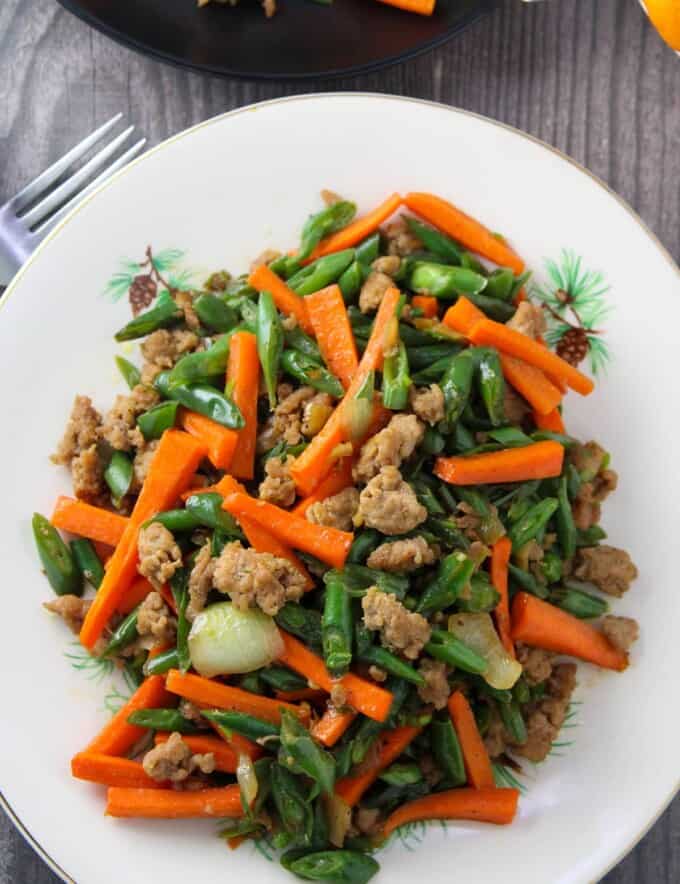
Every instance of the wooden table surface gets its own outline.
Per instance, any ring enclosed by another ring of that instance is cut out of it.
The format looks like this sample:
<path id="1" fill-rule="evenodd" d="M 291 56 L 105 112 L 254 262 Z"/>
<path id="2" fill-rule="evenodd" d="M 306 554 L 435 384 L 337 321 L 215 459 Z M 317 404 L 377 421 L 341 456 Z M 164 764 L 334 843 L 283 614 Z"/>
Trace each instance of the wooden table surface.
<path id="1" fill-rule="evenodd" d="M 680 61 L 651 29 L 635 0 L 558 0 L 527 6 L 516 0 L 502 0 L 496 13 L 477 23 L 448 45 L 407 64 L 364 77 L 302 85 L 229 82 L 180 71 L 134 54 L 86 27 L 51 0 L 1 0 L 0 5 L 0 204 L 102 121 L 120 110 L 154 144 L 192 124 L 234 107 L 287 94 L 338 89 L 383 92 L 420 97 L 466 108 L 516 126 L 558 147 L 590 169 L 631 204 L 676 259 L 680 262 Z M 633 851 L 606 879 L 607 884 L 657 884 L 680 881 L 680 796 Z M 0 810 L 0 884 L 49 884 L 58 880 L 24 841 Z"/>

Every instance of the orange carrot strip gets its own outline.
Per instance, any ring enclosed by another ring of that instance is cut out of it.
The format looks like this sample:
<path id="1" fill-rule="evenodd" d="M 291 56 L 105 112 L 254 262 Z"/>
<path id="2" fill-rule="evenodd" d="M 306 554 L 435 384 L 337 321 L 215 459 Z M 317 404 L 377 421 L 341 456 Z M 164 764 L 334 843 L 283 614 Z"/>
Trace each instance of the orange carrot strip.
<path id="1" fill-rule="evenodd" d="M 376 780 L 381 772 L 397 759 L 414 738 L 422 731 L 421 727 L 405 726 L 382 732 L 377 737 L 377 751 L 370 761 L 366 760 L 362 765 L 361 773 L 347 775 L 336 782 L 335 793 L 342 798 L 344 802 L 351 807 L 356 805 L 366 791 Z"/>
<path id="2" fill-rule="evenodd" d="M 101 635 L 108 621 L 123 599 L 136 574 L 137 556 L 137 533 L 142 524 L 157 513 L 174 504 L 180 494 L 188 485 L 205 453 L 205 448 L 188 434 L 175 430 L 167 430 L 161 438 L 142 488 L 122 537 L 110 561 L 101 585 L 86 616 L 80 635 L 81 644 L 91 650 Z"/>
<path id="3" fill-rule="evenodd" d="M 336 447 L 347 439 L 347 430 L 344 423 L 344 416 L 349 404 L 371 371 L 378 370 L 382 367 L 384 355 L 384 335 L 389 322 L 393 319 L 400 296 L 398 289 L 390 287 L 385 294 L 376 316 L 368 343 L 350 386 L 346 394 L 322 429 L 295 461 L 291 468 L 291 473 L 300 492 L 305 496 L 310 494 L 328 473 L 332 466 L 332 452 Z"/>
<path id="4" fill-rule="evenodd" d="M 131 789 L 112 787 L 108 790 L 106 814 L 115 817 L 162 818 L 166 819 L 206 817 L 226 817 L 237 818 L 243 815 L 238 784 L 217 788 L 210 788 L 198 791 L 177 791 L 169 789 Z"/>
<path id="5" fill-rule="evenodd" d="M 94 541 L 99 541 L 113 547 L 118 544 L 128 523 L 128 518 L 109 511 L 65 496 L 61 496 L 57 499 L 50 523 L 55 527 Z"/>
<path id="6" fill-rule="evenodd" d="M 432 15 L 437 0 L 379 0 L 377 1 L 410 12 L 426 16 Z"/>
<path id="7" fill-rule="evenodd" d="M 564 379 L 571 389 L 584 395 L 591 393 L 594 388 L 594 382 L 564 360 L 533 339 L 503 324 L 487 319 L 482 319 L 474 326 L 469 335 L 471 341 L 476 344 L 493 346 L 504 353 L 522 360 L 552 376 Z"/>
<path id="8" fill-rule="evenodd" d="M 224 470 L 229 468 L 238 443 L 238 433 L 225 427 L 202 415 L 182 408 L 179 412 L 179 421 L 184 430 L 205 445 L 209 459 L 216 468 Z"/>
<path id="9" fill-rule="evenodd" d="M 353 534 L 330 527 L 317 525 L 265 501 L 253 498 L 246 494 L 238 492 L 225 496 L 222 507 L 240 520 L 244 516 L 256 522 L 285 544 L 310 553 L 335 568 L 342 568 L 344 564 L 353 540 Z"/>
<path id="10" fill-rule="evenodd" d="M 321 241 L 312 254 L 304 263 L 309 263 L 317 258 L 355 246 L 372 233 L 385 221 L 398 210 L 402 203 L 402 198 L 398 193 L 394 193 L 383 203 L 371 212 L 356 220 L 343 229 L 333 234 Z"/>
<path id="11" fill-rule="evenodd" d="M 336 682 L 332 679 L 323 661 L 300 641 L 284 631 L 280 630 L 285 646 L 284 654 L 279 658 L 282 663 L 329 693 L 334 683 L 339 683 L 345 691 L 348 705 L 370 718 L 382 722 L 388 715 L 392 701 L 392 693 L 352 673 L 348 673 Z"/>
<path id="12" fill-rule="evenodd" d="M 311 728 L 311 732 L 314 738 L 328 747 L 332 747 L 340 739 L 356 718 L 357 714 L 354 710 L 338 711 L 334 706 L 329 706 L 321 718 L 314 723 Z"/>
<path id="13" fill-rule="evenodd" d="M 561 391 L 547 378 L 543 371 L 524 361 L 501 352 L 499 354 L 504 377 L 516 391 L 522 395 L 537 413 L 547 414 L 556 409 L 562 399 Z"/>
<path id="14" fill-rule="evenodd" d="M 411 303 L 413 307 L 421 309 L 425 318 L 434 318 L 438 316 L 439 307 L 439 303 L 438 299 L 430 296 L 420 295 L 416 295 L 411 298 Z M 382 0 L 382 2 L 388 2 L 388 0 Z"/>
<path id="15" fill-rule="evenodd" d="M 305 300 L 288 287 L 285 282 L 264 264 L 257 267 L 248 278 L 248 283 L 259 292 L 267 291 L 271 294 L 277 308 L 285 314 L 294 316 L 297 320 L 299 326 L 307 333 L 311 335 L 315 332 L 310 321 Z"/>
<path id="16" fill-rule="evenodd" d="M 537 412 L 533 412 L 533 419 L 537 428 L 553 432 L 565 434 L 566 430 L 561 413 L 556 409 L 546 414 L 541 414 Z"/>
<path id="17" fill-rule="evenodd" d="M 444 199 L 428 193 L 408 193 L 404 199 L 405 204 L 415 213 L 431 223 L 461 243 L 466 247 L 501 266 L 511 268 L 515 274 L 522 274 L 525 265 L 521 258 L 508 246 L 477 220 L 466 214 Z"/>
<path id="18" fill-rule="evenodd" d="M 254 761 L 261 757 L 264 753 L 263 749 L 256 743 L 241 735 L 233 731 L 227 732 L 222 729 L 214 722 L 208 721 L 209 724 L 218 736 L 221 741 L 226 743 L 228 747 L 232 748 L 237 755 L 245 754 Z M 201 708 L 210 709 L 215 708 L 202 704 L 196 704 Z"/>
<path id="19" fill-rule="evenodd" d="M 568 385 L 563 378 L 552 375 L 546 372 L 546 375 L 551 382 L 561 391 L 564 396 L 568 391 Z M 547 346 L 545 340 L 541 335 L 537 335 L 535 339 L 538 344 L 546 348 Z"/>
<path id="20" fill-rule="evenodd" d="M 126 758 L 122 758 L 100 753 L 85 751 L 78 754 L 71 759 L 71 775 L 76 778 L 109 786 L 115 786 L 133 788 L 161 788 L 162 786 L 146 774 L 141 763 Z"/>
<path id="21" fill-rule="evenodd" d="M 153 591 L 153 587 L 146 578 L 140 577 L 133 581 L 125 595 L 116 608 L 119 613 L 124 615 L 129 613 L 142 602 L 151 591 Z"/>
<path id="22" fill-rule="evenodd" d="M 338 285 L 332 285 L 307 296 L 305 300 L 308 312 L 322 356 L 328 367 L 340 380 L 346 390 L 350 385 L 358 366 L 358 358 L 355 340 L 341 291 Z"/>
<path id="23" fill-rule="evenodd" d="M 406 803 L 393 812 L 386 820 L 383 827 L 383 835 L 387 837 L 400 826 L 413 821 L 437 819 L 455 819 L 504 824 L 510 824 L 516 815 L 519 793 L 518 789 L 504 788 L 482 789 L 458 788 L 429 795 Z"/>
<path id="24" fill-rule="evenodd" d="M 515 658 L 515 650 L 511 635 L 508 587 L 508 568 L 512 547 L 511 541 L 506 536 L 493 543 L 490 570 L 492 584 L 500 595 L 500 599 L 494 611 L 495 623 L 500 638 L 506 650 Z"/>
<path id="25" fill-rule="evenodd" d="M 334 467 L 312 493 L 300 501 L 292 510 L 293 514 L 303 517 L 311 505 L 336 494 L 352 485 L 352 457 L 346 457 L 338 461 Z"/>
<path id="26" fill-rule="evenodd" d="M 145 728 L 129 724 L 127 720 L 132 713 L 141 709 L 165 707 L 172 705 L 173 699 L 165 688 L 165 679 L 161 676 L 151 676 L 144 681 L 124 706 L 120 709 L 99 734 L 87 747 L 85 751 L 115 756 L 123 755 L 149 731 Z"/>
<path id="27" fill-rule="evenodd" d="M 260 366 L 255 335 L 245 331 L 234 334 L 231 339 L 227 368 L 227 383 L 231 388 L 231 394 L 234 402 L 240 410 L 245 420 L 245 427 L 237 432 L 237 445 L 230 466 L 230 472 L 237 477 L 251 480 L 254 475 L 254 464 L 257 429 L 257 404 L 259 385 Z"/>
<path id="28" fill-rule="evenodd" d="M 279 725 L 281 720 L 280 709 L 284 708 L 298 716 L 301 720 L 306 721 L 309 717 L 309 710 L 303 707 L 264 697 L 190 673 L 183 674 L 173 669 L 168 672 L 166 682 L 167 690 L 193 702 L 211 707 L 242 712 Z"/>
<path id="29" fill-rule="evenodd" d="M 459 690 L 449 696 L 448 705 L 448 710 L 459 740 L 468 781 L 475 789 L 486 788 L 491 789 L 495 787 L 495 783 L 490 759 L 478 729 L 474 716 L 467 700 Z"/>
<path id="30" fill-rule="evenodd" d="M 628 655 L 613 645 L 601 631 L 561 609 L 524 592 L 519 592 L 512 601 L 512 634 L 513 640 L 578 658 L 605 668 L 622 671 L 628 667 Z"/>
<path id="31" fill-rule="evenodd" d="M 219 737 L 208 735 L 182 735 L 182 740 L 191 750 L 193 754 L 204 754 L 211 753 L 215 756 L 216 770 L 228 773 L 235 773 L 238 765 L 238 754 L 235 749 Z M 156 732 L 154 739 L 156 745 L 167 742 L 170 736 L 168 732 Z"/>
<path id="32" fill-rule="evenodd" d="M 440 479 L 455 485 L 493 484 L 497 483 L 514 482 L 554 477 L 560 475 L 564 454 L 564 447 L 555 441 L 542 441 L 527 446 L 466 456 L 438 457 L 435 463 L 434 472 Z"/>
<path id="33" fill-rule="evenodd" d="M 476 323 L 485 318 L 485 314 L 464 296 L 460 296 L 454 305 L 447 310 L 443 319 L 443 323 L 452 329 L 461 333 L 467 336 Z"/>

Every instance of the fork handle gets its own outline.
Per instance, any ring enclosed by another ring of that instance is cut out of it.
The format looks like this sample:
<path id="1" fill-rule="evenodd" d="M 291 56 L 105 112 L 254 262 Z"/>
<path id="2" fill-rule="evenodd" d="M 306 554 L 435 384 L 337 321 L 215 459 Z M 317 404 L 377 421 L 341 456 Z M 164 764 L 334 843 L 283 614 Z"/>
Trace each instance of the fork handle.
<path id="1" fill-rule="evenodd" d="M 10 212 L 6 210 L 0 210 L 0 285 L 4 286 L 8 285 L 12 278 L 34 250 L 36 245 L 31 234 L 27 234 L 25 229 L 19 220 Z"/>

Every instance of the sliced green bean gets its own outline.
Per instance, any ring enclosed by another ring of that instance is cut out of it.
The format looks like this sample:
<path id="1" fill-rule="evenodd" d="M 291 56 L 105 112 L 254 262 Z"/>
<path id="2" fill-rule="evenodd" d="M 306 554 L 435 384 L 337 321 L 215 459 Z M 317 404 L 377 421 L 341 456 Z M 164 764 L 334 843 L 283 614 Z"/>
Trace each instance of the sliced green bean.
<path id="1" fill-rule="evenodd" d="M 257 347 L 268 395 L 270 407 L 273 411 L 277 403 L 276 389 L 280 362 L 283 349 L 283 330 L 280 318 L 272 297 L 270 293 L 265 291 L 260 293 L 258 304 L 257 325 Z"/>
<path id="2" fill-rule="evenodd" d="M 460 348 L 457 344 L 444 342 L 442 343 L 434 343 L 427 346 L 422 346 L 411 348 L 407 346 L 407 351 L 410 368 L 420 372 L 445 358 L 449 360 L 462 352 Z"/>
<path id="3" fill-rule="evenodd" d="M 180 666 L 176 647 L 172 648 L 148 658 L 143 667 L 143 671 L 146 676 L 165 674 L 171 669 L 176 669 Z"/>
<path id="4" fill-rule="evenodd" d="M 283 370 L 301 383 L 339 399 L 344 395 L 344 389 L 339 379 L 324 367 L 311 358 L 296 350 L 288 349 L 281 354 L 281 366 Z"/>
<path id="5" fill-rule="evenodd" d="M 462 251 L 456 242 L 444 234 L 435 229 L 424 224 L 411 217 L 407 217 L 406 222 L 410 230 L 423 244 L 429 251 L 437 255 L 448 263 L 458 265 L 461 263 Z"/>
<path id="6" fill-rule="evenodd" d="M 355 538 L 353 542 L 346 560 L 348 564 L 363 564 L 371 553 L 382 543 L 381 535 L 373 529 L 366 529 L 355 534 Z"/>
<path id="7" fill-rule="evenodd" d="M 115 357 L 115 361 L 120 373 L 128 387 L 131 390 L 141 382 L 141 373 L 138 368 L 122 356 L 118 355 Z"/>
<path id="8" fill-rule="evenodd" d="M 232 401 L 213 386 L 198 383 L 182 386 L 170 387 L 168 380 L 168 373 L 162 372 L 154 379 L 154 387 L 165 397 L 178 402 L 190 410 L 201 414 L 230 429 L 242 429 L 245 423 L 242 413 Z"/>
<path id="9" fill-rule="evenodd" d="M 526 743 L 528 737 L 525 723 L 518 703 L 513 700 L 509 703 L 498 706 L 502 722 L 506 730 L 511 737 L 514 743 L 522 744 Z"/>
<path id="10" fill-rule="evenodd" d="M 417 606 L 417 612 L 424 615 L 428 615 L 443 610 L 453 604 L 470 579 L 475 567 L 473 560 L 461 552 L 453 552 L 441 560 L 434 578 L 426 587 Z"/>
<path id="11" fill-rule="evenodd" d="M 160 438 L 165 430 L 172 428 L 176 422 L 177 410 L 180 404 L 175 401 L 164 401 L 154 406 L 149 410 L 138 416 L 137 421 L 137 425 L 147 441 Z"/>
<path id="12" fill-rule="evenodd" d="M 282 707 L 280 732 L 281 750 L 279 754 L 279 763 L 289 768 L 293 773 L 304 773 L 314 781 L 316 786 L 309 798 L 313 798 L 321 792 L 327 795 L 332 794 L 336 777 L 335 760 L 331 753 L 323 749 L 312 737 L 309 731 L 300 721 L 297 715 Z"/>
<path id="13" fill-rule="evenodd" d="M 308 258 L 322 239 L 347 226 L 352 220 L 356 213 L 356 204 L 349 201 L 341 200 L 326 207 L 321 211 L 309 217 L 305 223 L 301 236 L 301 242 L 296 259 L 301 262 Z"/>
<path id="14" fill-rule="evenodd" d="M 339 576 L 325 580 L 326 586 L 324 609 L 322 620 L 322 644 L 326 665 L 332 677 L 338 678 L 346 673 L 352 660 L 352 623 L 351 598 L 347 592 L 344 583 Z"/>
<path id="15" fill-rule="evenodd" d="M 234 731 L 254 741 L 273 736 L 279 736 L 279 727 L 272 723 L 241 712 L 217 710 L 203 711 L 203 716 L 214 723 L 227 732 Z"/>
<path id="16" fill-rule="evenodd" d="M 458 738 L 450 718 L 446 717 L 434 718 L 430 726 L 432 752 L 438 766 L 453 786 L 463 785 L 466 781 L 466 776 L 462 752 Z"/>
<path id="17" fill-rule="evenodd" d="M 505 395 L 505 383 L 499 356 L 497 351 L 492 348 L 477 348 L 479 386 L 482 397 L 489 419 L 494 426 L 498 426 L 505 421 L 504 399 Z"/>
<path id="18" fill-rule="evenodd" d="M 297 326 L 291 329 L 284 330 L 284 338 L 285 346 L 298 351 L 319 364 L 324 364 L 317 343 Z"/>
<path id="19" fill-rule="evenodd" d="M 154 304 L 149 310 L 140 314 L 129 322 L 115 334 L 115 340 L 119 342 L 145 337 L 154 331 L 175 324 L 182 316 L 182 312 L 168 291 L 163 290 L 159 295 Z"/>
<path id="20" fill-rule="evenodd" d="M 484 290 L 487 284 L 487 279 L 482 275 L 463 267 L 423 262 L 416 262 L 414 267 L 408 279 L 408 286 L 412 291 L 423 292 L 433 297 L 446 298 L 453 298 L 460 294 L 466 295 L 470 294 L 475 295 Z"/>
<path id="21" fill-rule="evenodd" d="M 202 293 L 193 301 L 193 308 L 205 328 L 218 333 L 227 332 L 239 324 L 240 318 L 236 311 L 222 299 L 212 294 Z"/>
<path id="22" fill-rule="evenodd" d="M 114 451 L 111 459 L 107 467 L 104 472 L 104 478 L 111 492 L 113 502 L 116 507 L 129 491 L 132 483 L 134 473 L 132 460 L 128 455 L 121 451 Z"/>
<path id="23" fill-rule="evenodd" d="M 545 599 L 548 595 L 548 591 L 530 572 L 526 571 L 511 563 L 508 566 L 509 574 L 515 583 L 522 589 L 539 598 Z"/>
<path id="24" fill-rule="evenodd" d="M 458 610 L 469 613 L 480 613 L 492 611 L 497 605 L 500 599 L 499 595 L 495 588 L 490 584 L 482 572 L 473 575 L 470 580 L 468 592 L 467 594 L 458 598 L 456 604 Z"/>
<path id="25" fill-rule="evenodd" d="M 104 577 L 104 568 L 94 547 L 91 541 L 86 538 L 76 538 L 70 542 L 70 550 L 74 561 L 78 569 L 87 582 L 96 589 L 98 589 Z"/>
<path id="26" fill-rule="evenodd" d="M 222 508 L 223 497 L 217 493 L 207 492 L 190 496 L 185 503 L 186 510 L 202 525 L 212 529 L 217 530 L 234 538 L 242 538 L 242 534 L 234 518 Z"/>
<path id="27" fill-rule="evenodd" d="M 304 267 L 290 278 L 287 282 L 288 286 L 299 295 L 304 296 L 320 290 L 338 281 L 341 276 L 354 260 L 355 256 L 355 249 L 347 249 L 320 258 Z"/>
<path id="28" fill-rule="evenodd" d="M 549 598 L 550 602 L 556 605 L 579 619 L 589 619 L 599 617 L 607 613 L 609 609 L 609 603 L 604 599 L 574 587 L 562 586 L 554 589 L 551 593 Z"/>
<path id="29" fill-rule="evenodd" d="M 316 648 L 320 648 L 322 644 L 321 614 L 319 612 L 296 603 L 289 602 L 283 606 L 275 616 L 276 623 L 283 629 L 300 638 L 310 646 Z"/>
<path id="30" fill-rule="evenodd" d="M 116 628 L 112 634 L 107 645 L 99 656 L 105 658 L 115 656 L 118 652 L 132 643 L 138 638 L 137 622 L 138 616 L 138 605 L 134 610 L 127 615 Z"/>
<path id="31" fill-rule="evenodd" d="M 139 709 L 131 713 L 127 720 L 130 724 L 155 730 L 188 734 L 195 734 L 199 730 L 193 722 L 183 716 L 178 709 L 152 708 Z"/>
<path id="32" fill-rule="evenodd" d="M 536 537 L 542 531 L 558 509 L 559 503 L 556 498 L 547 498 L 534 505 L 516 522 L 509 529 L 508 536 L 512 543 L 513 550 L 517 550 Z"/>
<path id="33" fill-rule="evenodd" d="M 281 666 L 272 665 L 259 671 L 259 676 L 267 685 L 275 690 L 282 691 L 294 691 L 307 688 L 308 684 L 306 680 L 291 670 Z"/>
<path id="34" fill-rule="evenodd" d="M 444 396 L 446 421 L 451 425 L 456 423 L 460 418 L 469 400 L 475 368 L 475 357 L 472 350 L 464 350 L 453 359 L 443 377 L 440 385 Z"/>
<path id="35" fill-rule="evenodd" d="M 478 674 L 484 674 L 489 666 L 486 660 L 450 633 L 439 629 L 433 629 L 430 640 L 425 646 L 425 651 L 433 657 L 466 672 Z"/>
<path id="36" fill-rule="evenodd" d="M 363 266 L 368 267 L 379 257 L 380 241 L 380 234 L 377 232 L 368 237 L 358 244 L 355 250 L 356 258 Z"/>

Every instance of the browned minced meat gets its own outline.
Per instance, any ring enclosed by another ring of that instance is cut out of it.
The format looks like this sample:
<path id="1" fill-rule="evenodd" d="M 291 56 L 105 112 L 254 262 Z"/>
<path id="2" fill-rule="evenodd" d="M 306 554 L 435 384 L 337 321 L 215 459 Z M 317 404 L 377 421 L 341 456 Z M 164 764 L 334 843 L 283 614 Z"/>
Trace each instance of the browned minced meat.
<path id="1" fill-rule="evenodd" d="M 521 425 L 527 415 L 531 412 L 531 408 L 523 398 L 519 395 L 506 383 L 504 386 L 504 411 L 506 420 L 512 424 Z"/>
<path id="2" fill-rule="evenodd" d="M 190 701 L 182 698 L 179 704 L 179 710 L 182 716 L 196 725 L 200 727 L 209 727 L 209 726 L 205 718 L 203 717 L 201 709 L 196 705 Z"/>
<path id="3" fill-rule="evenodd" d="M 345 689 L 340 682 L 336 682 L 331 686 L 330 697 L 330 703 L 337 709 L 345 708 L 347 704 L 347 694 Z"/>
<path id="4" fill-rule="evenodd" d="M 394 284 L 392 278 L 387 274 L 383 272 L 375 270 L 371 270 L 361 289 L 359 297 L 359 307 L 362 313 L 370 313 L 377 310 L 387 290 Z"/>
<path id="5" fill-rule="evenodd" d="M 380 591 L 377 587 L 370 587 L 362 599 L 363 619 L 367 629 L 380 631 L 381 642 L 389 649 L 401 653 L 409 659 L 416 659 L 429 639 L 431 630 L 427 621 L 422 615 L 409 611 L 394 595 Z"/>
<path id="6" fill-rule="evenodd" d="M 171 330 L 159 329 L 148 336 L 141 345 L 142 354 L 147 361 L 142 370 L 142 382 L 149 384 L 161 370 L 172 368 L 181 357 L 196 350 L 200 345 L 200 338 L 192 331 L 181 329 L 175 329 Z"/>
<path id="7" fill-rule="evenodd" d="M 388 535 L 398 535 L 407 533 L 427 519 L 427 511 L 419 502 L 413 489 L 403 480 L 398 468 L 391 466 L 386 466 L 369 482 L 360 494 L 357 518 L 359 523 Z"/>
<path id="8" fill-rule="evenodd" d="M 75 397 L 71 412 L 62 438 L 55 453 L 51 458 L 54 463 L 69 466 L 73 458 L 98 442 L 101 417 L 99 413 L 93 406 L 89 397 L 79 395 Z"/>
<path id="9" fill-rule="evenodd" d="M 88 610 L 91 604 L 91 600 L 86 600 L 70 594 L 66 594 L 58 597 L 52 601 L 43 603 L 43 607 L 49 611 L 58 615 L 62 619 L 72 632 L 79 633 Z"/>
<path id="10" fill-rule="evenodd" d="M 138 492 L 146 478 L 151 462 L 159 444 L 159 440 L 152 440 L 147 442 L 142 438 L 136 440 L 136 451 L 133 463 L 133 481 L 131 489 L 133 493 Z"/>
<path id="11" fill-rule="evenodd" d="M 408 255 L 423 248 L 421 240 L 410 231 L 406 222 L 403 218 L 399 218 L 385 226 L 384 231 L 385 237 L 387 241 L 387 250 L 389 255 L 397 255 L 403 257 Z"/>
<path id="12" fill-rule="evenodd" d="M 195 331 L 201 327 L 201 322 L 193 307 L 194 295 L 188 291 L 180 290 L 175 293 L 174 298 L 175 301 L 182 311 L 184 315 L 184 319 L 188 327 Z"/>
<path id="13" fill-rule="evenodd" d="M 592 582 L 602 591 L 610 595 L 621 597 L 629 588 L 631 583 L 638 575 L 637 569 L 626 551 L 607 545 L 602 545 L 595 547 L 586 547 L 578 550 L 574 561 L 573 574 L 576 578 Z"/>
<path id="14" fill-rule="evenodd" d="M 386 466 L 399 467 L 404 459 L 408 458 L 422 440 L 426 428 L 414 414 L 395 414 L 386 427 L 374 435 L 362 446 L 357 463 L 353 469 L 354 481 L 366 483 L 375 476 Z"/>
<path id="15" fill-rule="evenodd" d="M 542 699 L 530 707 L 526 721 L 527 733 L 527 741 L 521 746 L 513 745 L 513 751 L 535 763 L 542 761 L 548 754 L 564 722 L 569 705 L 571 696 L 576 684 L 576 663 L 563 663 L 555 666 L 546 686 L 546 693 Z"/>
<path id="16" fill-rule="evenodd" d="M 519 304 L 513 317 L 507 322 L 507 326 L 512 329 L 535 339 L 542 336 L 546 328 L 545 316 L 542 307 L 532 304 L 528 301 L 524 301 Z"/>
<path id="17" fill-rule="evenodd" d="M 535 686 L 547 680 L 550 676 L 552 672 L 553 666 L 552 662 L 555 656 L 553 652 L 530 646 L 518 641 L 516 647 L 517 660 L 523 667 L 523 674 L 525 679 L 530 686 Z"/>
<path id="18" fill-rule="evenodd" d="M 602 631 L 612 644 L 620 650 L 627 652 L 639 636 L 639 625 L 635 619 L 626 617 L 608 615 L 603 618 L 601 625 Z"/>
<path id="19" fill-rule="evenodd" d="M 186 612 L 187 618 L 191 621 L 203 610 L 208 595 L 213 585 L 214 568 L 216 560 L 211 557 L 211 542 L 209 541 L 202 546 L 197 555 L 188 580 L 189 603 Z"/>
<path id="20" fill-rule="evenodd" d="M 460 501 L 457 505 L 456 509 L 456 513 L 453 520 L 457 528 L 470 540 L 484 542 L 485 538 L 483 535 L 483 519 L 474 509 L 471 505 L 464 501 Z M 492 514 L 497 515 L 496 509 L 491 504 Z"/>
<path id="21" fill-rule="evenodd" d="M 506 732 L 502 721 L 496 709 L 493 709 L 491 715 L 488 728 L 484 737 L 484 744 L 490 758 L 495 758 L 504 753 L 506 749 Z"/>
<path id="22" fill-rule="evenodd" d="M 432 426 L 444 419 L 444 396 L 440 387 L 436 384 L 433 384 L 428 387 L 421 388 L 411 387 L 409 394 L 411 408 L 418 418 Z"/>
<path id="23" fill-rule="evenodd" d="M 289 456 L 284 459 L 277 457 L 270 457 L 265 463 L 265 477 L 259 486 L 259 498 L 282 507 L 288 507 L 294 503 L 296 495 L 295 484 L 290 473 L 290 469 L 295 459 Z"/>
<path id="24" fill-rule="evenodd" d="M 396 573 L 408 572 L 433 563 L 437 557 L 435 550 L 431 547 L 423 537 L 415 537 L 382 544 L 369 555 L 366 566 L 379 570 Z"/>
<path id="25" fill-rule="evenodd" d="M 597 474 L 601 471 L 606 452 L 596 441 L 592 440 L 584 444 L 576 442 L 568 448 L 566 456 L 567 461 L 575 466 L 583 481 L 588 482 L 593 480 Z"/>
<path id="26" fill-rule="evenodd" d="M 259 267 L 263 265 L 267 265 L 281 256 L 281 252 L 275 249 L 267 248 L 252 261 L 250 265 L 250 271 L 253 272 Z"/>
<path id="27" fill-rule="evenodd" d="M 283 383 L 278 386 L 277 393 L 278 403 L 273 413 L 267 421 L 258 437 L 257 444 L 258 452 L 262 453 L 271 449 L 280 441 L 292 446 L 299 444 L 306 437 L 310 437 L 319 432 L 332 412 L 331 398 L 326 394 L 316 392 L 313 388 L 306 386 L 295 389 L 289 384 Z"/>
<path id="28" fill-rule="evenodd" d="M 104 479 L 104 464 L 100 455 L 97 444 L 93 444 L 72 459 L 71 466 L 71 472 L 74 494 L 79 499 L 95 505 L 105 505 L 109 499 L 108 487 Z"/>
<path id="29" fill-rule="evenodd" d="M 381 683 L 387 680 L 387 672 L 381 668 L 375 665 L 371 665 L 368 670 L 368 673 L 373 680 Z"/>
<path id="30" fill-rule="evenodd" d="M 250 548 L 243 548 L 240 542 L 236 541 L 225 546 L 215 566 L 214 577 L 214 585 L 220 592 L 228 594 L 235 605 L 242 610 L 258 605 L 263 612 L 274 616 L 287 601 L 298 601 L 303 594 L 305 582 L 300 572 L 287 560 L 265 553 L 259 553 Z"/>
<path id="31" fill-rule="evenodd" d="M 354 811 L 353 822 L 354 827 L 362 834 L 369 836 L 378 835 L 382 827 L 382 820 L 380 808 L 371 808 L 359 807 Z"/>
<path id="32" fill-rule="evenodd" d="M 143 768 L 147 775 L 159 782 L 169 781 L 173 783 L 182 783 L 193 773 L 197 770 L 205 774 L 209 774 L 215 771 L 215 759 L 213 753 L 199 754 L 193 754 L 178 732 L 173 732 L 165 743 L 161 743 L 146 753 L 143 759 Z"/>
<path id="33" fill-rule="evenodd" d="M 122 451 L 130 451 L 139 437 L 136 422 L 137 417 L 159 402 L 159 396 L 153 388 L 140 384 L 135 386 L 129 395 L 120 394 L 116 396 L 113 406 L 105 416 L 101 430 L 101 435 L 114 449 Z"/>
<path id="34" fill-rule="evenodd" d="M 379 272 L 384 273 L 393 278 L 399 271 L 401 264 L 401 258 L 393 255 L 377 257 L 372 263 L 372 270 Z"/>
<path id="35" fill-rule="evenodd" d="M 148 594 L 142 602 L 137 612 L 137 631 L 140 637 L 148 636 L 154 638 L 156 643 L 173 643 L 176 635 L 176 621 L 159 593 L 154 591 Z"/>
<path id="36" fill-rule="evenodd" d="M 139 557 L 138 570 L 140 574 L 148 579 L 156 589 L 160 589 L 175 573 L 182 566 L 182 553 L 171 532 L 159 522 L 151 522 L 148 526 L 141 528 L 138 537 L 138 551 Z"/>
<path id="37" fill-rule="evenodd" d="M 351 485 L 336 494 L 314 503 L 307 509 L 305 514 L 308 521 L 323 526 L 336 528 L 343 531 L 351 531 L 353 526 L 353 519 L 359 505 L 359 491 Z"/>
<path id="38" fill-rule="evenodd" d="M 417 687 L 417 692 L 420 698 L 427 704 L 432 704 L 438 711 L 446 706 L 451 689 L 447 679 L 448 668 L 444 662 L 423 658 L 418 667 L 418 672 L 425 678 L 425 685 Z"/>
<path id="39" fill-rule="evenodd" d="M 525 544 L 515 553 L 516 563 L 519 567 L 536 575 L 538 564 L 543 560 L 545 553 L 544 547 L 535 540 L 532 540 Z"/>
<path id="40" fill-rule="evenodd" d="M 591 482 L 586 482 L 581 485 L 572 506 L 572 511 L 575 524 L 578 529 L 585 530 L 598 523 L 601 517 L 601 502 L 612 492 L 616 489 L 618 482 L 618 474 L 612 470 L 604 470 Z"/>

